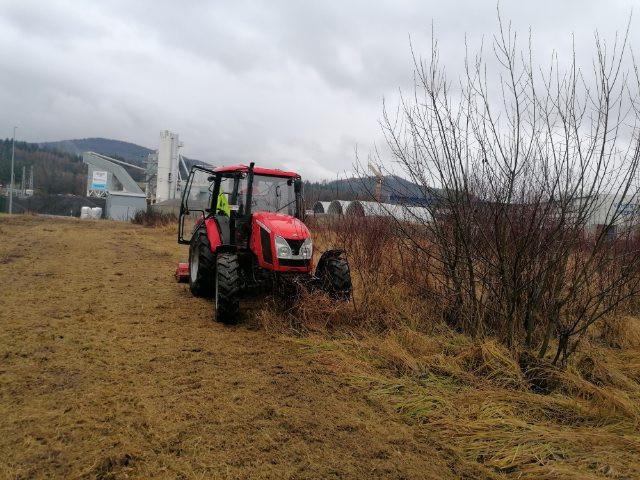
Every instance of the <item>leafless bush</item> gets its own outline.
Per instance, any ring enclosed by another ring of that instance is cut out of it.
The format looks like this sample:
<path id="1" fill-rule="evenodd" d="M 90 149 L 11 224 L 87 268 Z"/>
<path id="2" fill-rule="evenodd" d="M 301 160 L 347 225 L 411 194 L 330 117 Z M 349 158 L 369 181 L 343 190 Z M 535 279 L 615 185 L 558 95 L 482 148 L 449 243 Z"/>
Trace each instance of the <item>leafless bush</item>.
<path id="1" fill-rule="evenodd" d="M 579 68 L 574 54 L 564 70 L 555 55 L 546 71 L 533 64 L 531 41 L 526 52 L 519 52 L 515 33 L 501 21 L 492 45 L 497 71 L 486 61 L 482 50 L 465 58 L 465 74 L 457 88 L 444 74 L 435 40 L 429 59 L 414 56 L 416 85 L 412 96 L 403 96 L 395 113 L 384 110 L 383 127 L 396 167 L 432 200 L 428 207 L 431 217 L 410 230 L 404 222 L 395 221 L 401 242 L 389 242 L 387 232 L 376 225 L 376 233 L 361 240 L 371 268 L 385 262 L 389 263 L 372 274 L 371 278 L 409 263 L 414 276 L 409 282 L 437 295 L 444 316 L 453 326 L 473 336 L 495 335 L 511 347 L 524 346 L 543 358 L 554 348 L 553 363 L 566 362 L 593 323 L 606 320 L 640 292 L 640 251 L 637 238 L 638 168 L 640 160 L 640 113 L 638 68 L 625 71 L 626 62 L 631 60 L 627 32 L 609 45 L 595 35 L 595 58 L 590 73 Z"/>
<path id="2" fill-rule="evenodd" d="M 172 213 L 165 213 L 152 210 L 137 211 L 131 221 L 132 223 L 150 227 L 160 227 L 170 225 L 177 225 L 178 219 L 176 215 Z"/>
<path id="3" fill-rule="evenodd" d="M 350 264 L 353 278 L 355 277 L 360 288 L 358 292 L 359 308 L 366 309 L 377 302 L 381 290 L 387 290 L 402 283 L 403 289 L 414 296 L 426 297 L 430 294 L 431 275 L 429 271 L 420 267 L 429 260 L 424 254 L 423 249 L 416 247 L 417 237 L 410 241 L 406 238 L 397 234 L 397 227 L 393 219 L 384 217 L 346 217 L 334 218 L 329 227 L 337 245 L 346 250 Z M 422 238 L 421 242 L 426 242 L 426 238 Z"/>

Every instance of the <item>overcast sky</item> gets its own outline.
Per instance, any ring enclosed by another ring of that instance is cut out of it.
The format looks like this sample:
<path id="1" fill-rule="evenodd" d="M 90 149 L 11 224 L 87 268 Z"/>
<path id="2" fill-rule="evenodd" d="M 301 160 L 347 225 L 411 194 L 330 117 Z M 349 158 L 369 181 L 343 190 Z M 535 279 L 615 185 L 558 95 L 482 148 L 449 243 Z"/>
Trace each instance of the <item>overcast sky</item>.
<path id="1" fill-rule="evenodd" d="M 160 129 L 176 131 L 184 143 L 183 155 L 218 164 L 253 160 L 264 165 L 295 169 L 310 179 L 335 178 L 336 172 L 351 171 L 356 145 L 362 155 L 381 142 L 379 122 L 383 97 L 393 104 L 400 89 L 410 88 L 412 75 L 409 34 L 418 52 L 428 52 L 433 21 L 447 71 L 454 76 L 460 71 L 466 33 L 472 46 L 496 33 L 496 1 L 422 1 L 416 0 L 364 1 L 217 1 L 105 0 L 60 1 L 0 0 L 0 137 L 11 137 L 12 125 L 18 125 L 18 139 L 34 142 L 89 137 L 114 138 L 156 148 Z M 545 59 L 554 47 L 561 55 L 570 53 L 570 34 L 575 33 L 578 57 L 588 63 L 595 29 L 606 37 L 624 29 L 634 1 L 574 0 L 501 1 L 501 14 L 526 36 L 531 26 L 537 58 Z M 640 12 L 636 11 L 632 26 L 632 44 L 637 47 L 640 36 Z"/>

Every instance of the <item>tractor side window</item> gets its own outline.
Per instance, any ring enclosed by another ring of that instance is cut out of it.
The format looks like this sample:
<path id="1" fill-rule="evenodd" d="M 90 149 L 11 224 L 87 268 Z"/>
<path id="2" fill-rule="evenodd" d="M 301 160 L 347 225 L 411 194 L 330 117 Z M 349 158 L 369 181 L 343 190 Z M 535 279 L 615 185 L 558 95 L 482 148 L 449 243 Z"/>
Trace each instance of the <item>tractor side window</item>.
<path id="1" fill-rule="evenodd" d="M 205 211 L 210 203 L 211 190 L 210 192 L 211 182 L 208 181 L 209 173 L 202 171 L 196 171 L 193 176 L 186 200 L 186 207 L 190 210 L 200 210 Z"/>
<path id="2" fill-rule="evenodd" d="M 182 200 L 180 220 L 180 238 L 181 242 L 189 242 L 191 238 L 189 231 L 192 234 L 195 228 L 205 215 L 211 204 L 212 184 L 209 180 L 211 172 L 204 171 L 195 169 L 191 171 Z"/>

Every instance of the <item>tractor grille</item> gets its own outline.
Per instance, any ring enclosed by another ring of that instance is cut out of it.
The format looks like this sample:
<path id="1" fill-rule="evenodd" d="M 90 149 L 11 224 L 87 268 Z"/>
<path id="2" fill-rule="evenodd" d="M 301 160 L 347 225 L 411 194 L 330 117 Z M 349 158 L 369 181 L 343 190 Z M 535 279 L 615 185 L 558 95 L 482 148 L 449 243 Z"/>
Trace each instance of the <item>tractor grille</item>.
<path id="1" fill-rule="evenodd" d="M 304 242 L 304 240 L 292 239 L 286 239 L 286 240 L 290 247 L 292 251 L 293 255 L 299 255 L 299 251 L 301 247 Z"/>
<path id="2" fill-rule="evenodd" d="M 279 259 L 279 262 L 280 266 L 289 267 L 308 267 L 310 262 L 310 260 L 298 259 Z"/>
<path id="3" fill-rule="evenodd" d="M 271 241 L 269 233 L 265 229 L 261 227 L 260 232 L 262 252 L 264 261 L 268 263 L 273 263 L 272 253 L 271 246 Z"/>

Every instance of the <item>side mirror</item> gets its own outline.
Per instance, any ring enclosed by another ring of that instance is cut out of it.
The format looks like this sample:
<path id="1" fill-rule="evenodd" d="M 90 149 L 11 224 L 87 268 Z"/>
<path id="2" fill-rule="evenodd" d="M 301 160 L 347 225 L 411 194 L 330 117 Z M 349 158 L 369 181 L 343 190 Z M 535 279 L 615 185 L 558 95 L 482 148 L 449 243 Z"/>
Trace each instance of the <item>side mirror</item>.
<path id="1" fill-rule="evenodd" d="M 300 178 L 296 178 L 294 182 L 294 191 L 297 195 L 298 194 L 302 192 L 302 181 Z"/>

